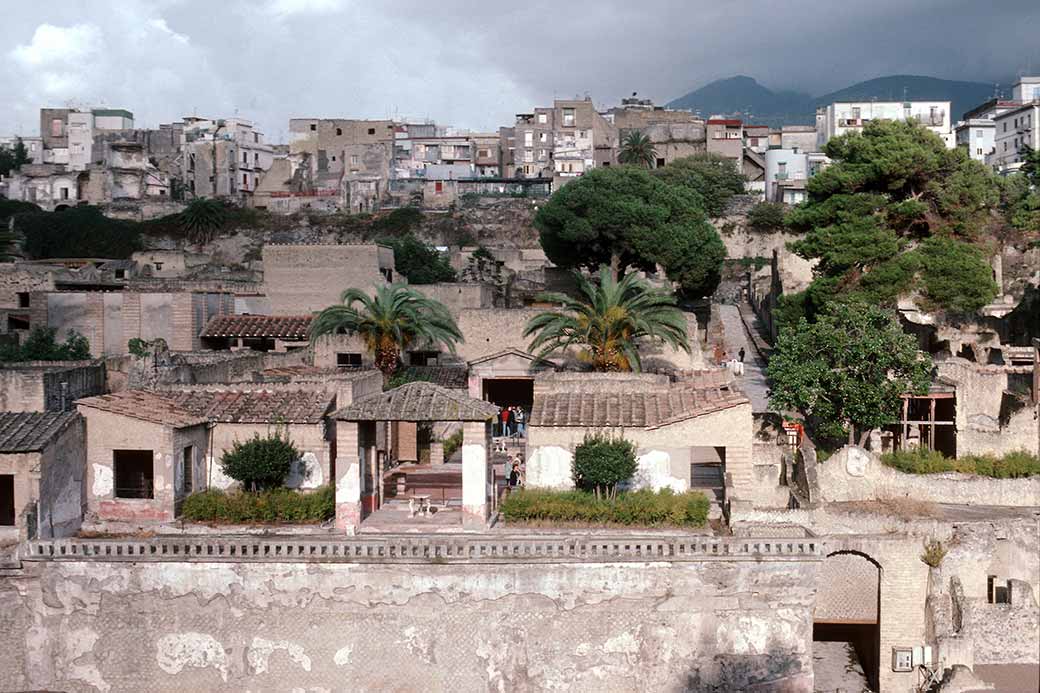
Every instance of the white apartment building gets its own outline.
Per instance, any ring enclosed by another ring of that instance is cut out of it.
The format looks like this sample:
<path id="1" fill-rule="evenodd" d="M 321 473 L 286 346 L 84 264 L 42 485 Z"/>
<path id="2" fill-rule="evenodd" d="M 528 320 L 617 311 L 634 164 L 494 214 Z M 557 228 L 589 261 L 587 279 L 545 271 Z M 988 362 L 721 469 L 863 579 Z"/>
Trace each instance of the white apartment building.
<path id="1" fill-rule="evenodd" d="M 820 148 L 832 138 L 850 132 L 860 131 L 865 124 L 874 120 L 910 120 L 920 123 L 943 139 L 947 147 L 952 149 L 956 143 L 952 125 L 950 101 L 861 101 L 859 102 L 836 102 L 817 110 L 817 129 Z"/>
<path id="2" fill-rule="evenodd" d="M 992 153 L 986 160 L 998 173 L 1006 174 L 1018 170 L 1021 166 L 1026 147 L 1035 150 L 1040 147 L 1040 101 L 1033 101 L 1003 112 L 994 118 L 994 148 Z"/>
<path id="3" fill-rule="evenodd" d="M 1040 76 L 1021 76 L 1013 88 L 1012 100 L 1022 103 L 1036 101 L 1040 101 Z"/>
<path id="4" fill-rule="evenodd" d="M 957 122 L 955 129 L 955 137 L 957 147 L 964 149 L 972 159 L 985 163 L 987 159 L 994 151 L 995 124 L 992 120 L 980 118 L 973 118 Z"/>
<path id="5" fill-rule="evenodd" d="M 122 109 L 82 109 L 69 111 L 67 119 L 67 130 L 68 144 L 67 163 L 69 170 L 80 171 L 86 170 L 90 166 L 95 133 L 101 131 L 128 130 L 134 128 L 134 116 L 130 111 Z"/>
<path id="6" fill-rule="evenodd" d="M 213 119 L 186 117 L 184 121 L 183 138 L 183 175 L 189 196 L 200 197 L 223 197 L 254 192 L 265 171 L 271 168 L 274 157 L 273 147 L 265 142 L 263 134 L 249 121 L 241 118 Z"/>

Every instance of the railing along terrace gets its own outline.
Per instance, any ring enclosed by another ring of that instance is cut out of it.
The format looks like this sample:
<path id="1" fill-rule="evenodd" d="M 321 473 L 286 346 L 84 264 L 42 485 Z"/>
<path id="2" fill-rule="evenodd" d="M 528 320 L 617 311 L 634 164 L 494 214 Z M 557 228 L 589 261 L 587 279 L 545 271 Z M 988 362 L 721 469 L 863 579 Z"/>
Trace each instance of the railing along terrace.
<path id="1" fill-rule="evenodd" d="M 28 541 L 21 547 L 20 558 L 24 561 L 70 560 L 77 561 L 304 562 L 390 563 L 549 562 L 664 562 L 802 560 L 814 560 L 820 557 L 820 546 L 815 540 L 783 538 L 723 538 L 696 536 L 604 536 L 539 536 L 447 535 L 418 537 L 414 535 L 328 538 L 324 537 L 179 536 L 142 538 L 78 538 Z"/>

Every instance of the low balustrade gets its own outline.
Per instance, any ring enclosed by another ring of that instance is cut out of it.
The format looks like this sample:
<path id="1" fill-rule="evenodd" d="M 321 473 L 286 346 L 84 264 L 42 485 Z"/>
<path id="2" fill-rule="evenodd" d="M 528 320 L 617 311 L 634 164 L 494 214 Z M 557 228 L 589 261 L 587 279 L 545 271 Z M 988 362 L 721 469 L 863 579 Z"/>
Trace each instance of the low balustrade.
<path id="1" fill-rule="evenodd" d="M 480 562 L 670 562 L 724 560 L 814 560 L 820 557 L 820 545 L 813 540 L 784 538 L 749 538 L 618 536 L 533 536 L 443 535 L 425 537 L 398 536 L 325 538 L 299 537 L 244 537 L 184 536 L 143 538 L 80 538 L 28 541 L 21 546 L 20 557 L 22 561 L 182 561 L 205 562 L 349 562 L 457 563 Z"/>

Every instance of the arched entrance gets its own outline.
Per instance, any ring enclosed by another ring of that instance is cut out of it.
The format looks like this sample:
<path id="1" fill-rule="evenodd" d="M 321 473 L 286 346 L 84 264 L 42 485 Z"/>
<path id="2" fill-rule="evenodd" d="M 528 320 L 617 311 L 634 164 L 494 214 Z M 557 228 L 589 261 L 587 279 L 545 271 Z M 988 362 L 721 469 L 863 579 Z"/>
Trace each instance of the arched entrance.
<path id="1" fill-rule="evenodd" d="M 853 654 L 871 690 L 878 691 L 880 656 L 880 565 L 867 555 L 853 551 L 836 551 L 829 554 L 820 565 L 813 621 L 814 650 L 820 651 L 815 656 L 814 668 L 817 678 L 816 690 L 832 690 L 836 687 L 847 687 L 855 681 L 858 671 L 854 662 L 840 661 L 851 659 Z M 843 643 L 845 647 L 830 645 L 818 647 L 815 643 Z M 820 678 L 846 677 L 839 681 L 824 681 Z"/>

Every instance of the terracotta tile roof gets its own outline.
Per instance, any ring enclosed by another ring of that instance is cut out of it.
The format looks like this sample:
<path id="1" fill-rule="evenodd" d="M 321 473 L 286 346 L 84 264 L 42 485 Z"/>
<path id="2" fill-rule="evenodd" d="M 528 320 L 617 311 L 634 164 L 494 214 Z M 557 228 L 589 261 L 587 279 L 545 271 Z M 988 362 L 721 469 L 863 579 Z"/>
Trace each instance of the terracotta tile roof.
<path id="1" fill-rule="evenodd" d="M 223 337 L 259 337 L 307 340 L 312 319 L 311 315 L 299 316 L 226 315 L 219 315 L 212 318 L 201 332 L 200 337 L 218 338 Z"/>
<path id="2" fill-rule="evenodd" d="M 351 421 L 483 421 L 498 415 L 499 408 L 492 403 L 471 398 L 457 390 L 452 390 L 426 382 L 412 382 L 388 391 L 364 397 L 335 413 L 337 419 Z"/>
<path id="3" fill-rule="evenodd" d="M 679 385 L 663 391 L 603 392 L 590 392 L 570 391 L 538 393 L 535 397 L 530 420 L 530 426 L 573 427 L 621 427 L 654 428 L 746 403 L 747 397 L 733 390 L 715 388 L 699 389 Z"/>
<path id="4" fill-rule="evenodd" d="M 330 409 L 334 397 L 331 393 L 303 390 L 212 390 L 198 389 L 164 393 L 175 405 L 211 422 L 240 423 L 319 423 Z"/>
<path id="5" fill-rule="evenodd" d="M 402 374 L 407 380 L 429 382 L 450 389 L 459 389 L 468 390 L 468 368 L 464 366 L 410 366 L 404 369 Z"/>
<path id="6" fill-rule="evenodd" d="M 206 419 L 174 403 L 168 395 L 142 390 L 129 390 L 122 392 L 77 400 L 77 405 L 118 414 L 145 421 L 180 428 L 208 423 Z"/>
<path id="7" fill-rule="evenodd" d="M 69 425 L 79 419 L 80 415 L 76 411 L 62 412 L 0 413 L 0 453 L 11 453 L 30 452 L 43 450 L 49 442 Z"/>

